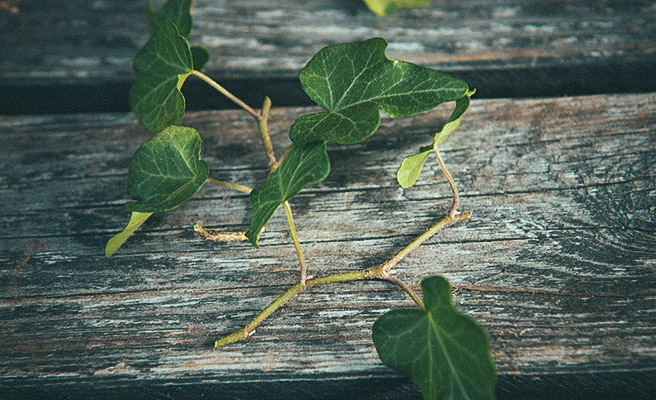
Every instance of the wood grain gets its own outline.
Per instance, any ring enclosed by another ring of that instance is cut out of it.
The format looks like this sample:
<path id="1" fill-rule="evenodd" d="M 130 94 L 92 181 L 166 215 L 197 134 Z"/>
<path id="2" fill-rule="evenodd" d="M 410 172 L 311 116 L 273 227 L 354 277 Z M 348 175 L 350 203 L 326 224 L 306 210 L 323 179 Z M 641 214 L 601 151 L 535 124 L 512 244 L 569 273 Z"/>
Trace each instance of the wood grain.
<path id="1" fill-rule="evenodd" d="M 208 73 L 244 97 L 259 99 L 262 92 L 287 105 L 307 105 L 297 82 L 298 70 L 321 48 L 331 44 L 380 36 L 390 41 L 388 55 L 451 73 L 464 78 L 485 97 L 542 96 L 647 91 L 656 91 L 654 73 L 656 58 L 656 9 L 651 1 L 594 2 L 579 0 L 563 3 L 535 0 L 520 2 L 475 0 L 452 2 L 435 0 L 430 8 L 402 11 L 389 18 L 380 18 L 369 12 L 359 0 L 326 1 L 322 0 L 249 1 L 245 2 L 198 0 L 194 9 L 195 29 L 189 41 L 209 47 L 211 55 L 207 68 Z M 4 113 L 21 113 L 127 110 L 126 91 L 133 81 L 132 58 L 148 38 L 144 0 L 118 1 L 59 0 L 40 2 L 31 0 L 23 3 L 19 15 L 0 12 L 0 92 L 0 109 Z M 227 106 L 208 93 L 191 96 L 203 108 Z"/>
<path id="2" fill-rule="evenodd" d="M 256 0 L 244 2 L 197 0 L 193 14 L 195 25 L 190 41 L 208 47 L 213 53 L 207 70 L 219 78 L 294 77 L 311 56 L 322 47 L 330 44 L 382 36 L 391 42 L 389 52 L 391 56 L 450 71 L 477 68 L 513 68 L 546 65 L 575 65 L 617 57 L 638 59 L 656 54 L 656 15 L 652 1 L 593 2 L 576 0 L 565 4 L 534 0 L 518 3 L 504 0 L 448 2 L 434 1 L 430 8 L 402 11 L 389 18 L 379 18 L 367 10 L 361 1 L 286 0 L 282 1 Z M 107 0 L 90 2 L 81 0 L 40 2 L 27 0 L 22 6 L 20 15 L 3 14 L 0 23 L 0 44 L 3 49 L 0 71 L 2 79 L 40 80 L 75 83 L 117 79 L 123 75 L 132 76 L 131 59 L 148 37 L 145 19 L 145 2 L 140 0 L 125 1 Z"/>
<path id="3" fill-rule="evenodd" d="M 216 230 L 244 230 L 249 222 L 249 204 L 245 195 L 209 187 L 176 211 L 153 216 L 110 260 L 103 257 L 104 243 L 128 221 L 121 213 L 129 158 L 149 135 L 127 114 L 101 114 L 0 117 L 0 321 L 0 385 L 5 393 L 39 397 L 144 396 L 250 398 L 418 398 L 415 386 L 379 363 L 369 335 L 374 320 L 392 307 L 412 305 L 407 296 L 382 282 L 363 282 L 318 287 L 303 293 L 261 325 L 252 339 L 213 352 L 213 340 L 243 325 L 297 279 L 297 263 L 282 211 L 277 212 L 262 238 L 259 251 L 244 243 L 210 243 L 201 241 L 190 228 L 196 221 Z M 442 153 L 462 193 L 462 210 L 474 211 L 471 220 L 441 232 L 395 268 L 399 277 L 417 289 L 421 277 L 442 273 L 456 286 L 456 305 L 488 328 L 500 377 L 499 398 L 523 392 L 516 385 L 537 384 L 544 398 L 574 388 L 582 393 L 642 397 L 652 390 L 656 368 L 656 94 L 527 99 L 475 100 L 458 133 L 445 142 Z M 446 106 L 412 119 L 384 120 L 380 132 L 360 145 L 329 147 L 333 170 L 324 183 L 305 189 L 292 203 L 310 273 L 317 276 L 379 265 L 434 222 L 449 207 L 449 189 L 436 165 L 429 165 L 416 187 L 403 191 L 393 180 L 400 159 L 426 144 L 450 112 Z M 266 178 L 266 164 L 251 117 L 236 111 L 188 113 L 184 124 L 197 128 L 204 140 L 203 157 L 210 164 L 212 177 L 257 187 Z M 293 119 L 313 109 L 274 107 L 270 125 L 279 154 L 288 143 L 286 132 Z"/>

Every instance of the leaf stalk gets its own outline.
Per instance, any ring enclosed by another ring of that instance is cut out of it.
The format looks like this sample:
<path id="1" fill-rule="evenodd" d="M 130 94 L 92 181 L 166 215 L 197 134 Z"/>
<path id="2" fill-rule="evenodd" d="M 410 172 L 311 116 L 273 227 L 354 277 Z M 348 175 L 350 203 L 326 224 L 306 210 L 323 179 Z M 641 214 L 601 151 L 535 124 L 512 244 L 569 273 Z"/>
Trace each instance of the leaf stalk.
<path id="1" fill-rule="evenodd" d="M 307 277 L 307 268 L 305 259 L 296 231 L 291 208 L 289 202 L 285 201 L 283 204 L 287 215 L 288 223 L 295 248 L 298 257 L 300 268 L 300 272 L 299 281 L 301 284 L 305 284 Z"/>
<path id="2" fill-rule="evenodd" d="M 455 217 L 457 214 L 457 209 L 459 205 L 459 197 L 457 188 L 455 183 L 439 153 L 437 146 L 433 146 L 433 151 L 444 174 L 451 188 L 453 194 L 453 198 L 452 205 L 447 213 L 448 216 Z"/>
<path id="3" fill-rule="evenodd" d="M 276 169 L 278 164 L 273 147 L 269 133 L 268 128 L 268 118 L 269 112 L 271 105 L 271 101 L 269 97 L 265 97 L 261 113 L 257 121 L 260 134 L 264 149 L 267 156 L 268 161 L 268 165 L 269 175 Z"/>
<path id="4" fill-rule="evenodd" d="M 196 70 L 192 70 L 191 74 L 199 78 L 211 86 L 222 94 L 230 100 L 242 108 L 246 111 L 258 121 L 260 117 L 260 114 L 220 85 L 215 81 L 208 76 L 201 72 Z"/>
<path id="5" fill-rule="evenodd" d="M 252 188 L 242 185 L 234 183 L 223 181 L 218 180 L 211 178 L 207 178 L 206 183 L 215 185 L 242 192 L 248 194 L 253 190 Z"/>
<path id="6" fill-rule="evenodd" d="M 382 277 L 382 279 L 386 280 L 395 284 L 408 294 L 415 303 L 421 310 L 425 310 L 425 306 L 423 302 L 412 288 L 396 277 L 388 274 L 388 275 Z"/>

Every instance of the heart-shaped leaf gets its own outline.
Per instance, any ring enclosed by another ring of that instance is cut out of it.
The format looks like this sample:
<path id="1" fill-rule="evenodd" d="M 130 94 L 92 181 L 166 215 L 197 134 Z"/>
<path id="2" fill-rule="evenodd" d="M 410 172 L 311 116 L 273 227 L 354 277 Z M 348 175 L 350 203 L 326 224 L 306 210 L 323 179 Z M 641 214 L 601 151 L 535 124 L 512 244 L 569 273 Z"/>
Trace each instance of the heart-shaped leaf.
<path id="1" fill-rule="evenodd" d="M 399 9 L 407 8 L 411 8 L 426 7 L 430 5 L 430 0 L 364 0 L 367 6 L 371 11 L 380 16 L 387 16 Z"/>
<path id="2" fill-rule="evenodd" d="M 290 199 L 300 192 L 303 187 L 319 182 L 326 178 L 330 169 L 330 165 L 326 150 L 326 142 L 320 142 L 301 147 L 293 144 L 288 154 L 277 169 L 273 172 L 264 185 L 253 190 L 250 195 L 253 212 L 250 227 L 246 234 L 250 241 L 255 247 L 259 247 L 258 243 L 259 235 L 274 213 L 284 202 Z"/>
<path id="3" fill-rule="evenodd" d="M 384 53 L 388 43 L 379 37 L 360 42 L 334 45 L 321 49 L 300 72 L 300 78 L 303 89 L 312 99 L 326 111 L 301 117 L 292 125 L 289 135 L 293 142 L 300 145 L 317 141 L 331 141 L 344 144 L 360 142 L 374 133 L 380 123 L 379 108 L 392 118 L 411 116 L 431 109 L 442 103 L 462 98 L 468 90 L 467 84 L 461 80 L 425 67 L 402 61 L 388 59 Z"/>
<path id="4" fill-rule="evenodd" d="M 136 117 L 146 128 L 154 132 L 158 132 L 168 126 L 181 122 L 185 111 L 185 100 L 180 90 L 184 82 L 193 70 L 193 62 L 191 52 L 186 39 L 180 35 L 176 26 L 164 12 L 158 11 L 149 13 L 149 20 L 158 21 L 150 24 L 155 26 L 155 30 L 148 41 L 135 57 L 133 65 L 136 72 L 136 80 L 130 91 L 130 106 Z"/>
<path id="5" fill-rule="evenodd" d="M 123 207 L 123 211 L 130 212 L 134 211 L 143 212 L 163 212 L 176 208 L 188 200 L 202 187 L 209 175 L 209 167 L 200 157 L 202 141 L 197 131 L 191 128 L 176 126 L 171 126 L 156 135 L 150 140 L 142 144 L 133 156 L 129 166 L 128 179 L 128 195 L 139 203 L 130 202 Z"/>
<path id="6" fill-rule="evenodd" d="M 178 29 L 179 34 L 183 37 L 188 37 L 192 29 L 193 23 L 191 13 L 192 0 L 167 0 L 158 11 L 154 11 L 151 6 L 150 0 L 147 0 L 147 16 L 150 33 L 154 34 L 157 30 L 161 21 L 161 17 L 156 15 L 158 13 L 168 16 L 173 23 Z"/>
<path id="7" fill-rule="evenodd" d="M 431 152 L 445 141 L 450 134 L 457 130 L 460 125 L 461 119 L 464 114 L 468 109 L 471 102 L 470 97 L 476 91 L 467 91 L 465 95 L 456 101 L 456 105 L 454 110 L 440 131 L 434 134 L 433 145 L 420 148 L 419 152 L 404 158 L 397 172 L 397 180 L 402 188 L 406 189 L 413 186 L 418 179 L 423 168 L 424 163 Z"/>
<path id="8" fill-rule="evenodd" d="M 134 211 L 136 212 L 132 212 L 131 217 L 127 225 L 124 230 L 114 236 L 107 242 L 105 250 L 105 256 L 109 258 L 117 251 L 128 238 L 134 232 L 152 215 L 152 212 L 143 213 Z"/>
<path id="9" fill-rule="evenodd" d="M 372 333 L 374 344 L 382 362 L 400 373 L 410 377 L 418 384 L 425 400 L 450 399 L 493 399 L 496 376 L 496 371 L 491 355 L 489 339 L 485 329 L 472 318 L 457 311 L 452 301 L 451 288 L 447 280 L 439 276 L 431 276 L 423 280 L 421 284 L 426 309 L 398 309 L 390 311 L 379 318 L 374 324 Z"/>

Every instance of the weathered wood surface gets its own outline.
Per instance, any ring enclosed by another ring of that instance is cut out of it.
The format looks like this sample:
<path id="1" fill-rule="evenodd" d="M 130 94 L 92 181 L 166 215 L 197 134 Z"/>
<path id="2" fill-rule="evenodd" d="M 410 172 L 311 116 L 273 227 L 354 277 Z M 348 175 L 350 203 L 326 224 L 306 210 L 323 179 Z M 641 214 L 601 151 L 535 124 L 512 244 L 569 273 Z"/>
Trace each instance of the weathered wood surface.
<path id="1" fill-rule="evenodd" d="M 317 287 L 300 295 L 264 323 L 250 339 L 213 352 L 212 341 L 244 325 L 297 278 L 297 263 L 282 213 L 278 212 L 263 236 L 259 251 L 244 243 L 214 244 L 201 241 L 190 229 L 195 220 L 218 230 L 244 230 L 250 218 L 247 197 L 211 187 L 204 188 L 196 198 L 175 211 L 153 216 L 111 260 L 103 257 L 104 243 L 128 221 L 118 210 L 125 201 L 126 167 L 135 148 L 150 136 L 125 113 L 0 118 L 0 338 L 0 395 L 71 397 L 167 396 L 185 398 L 215 395 L 224 398 L 419 398 L 415 385 L 380 364 L 370 338 L 370 328 L 377 317 L 392 307 L 412 305 L 403 293 L 380 281 Z M 474 211 L 471 220 L 443 231 L 397 266 L 398 276 L 417 288 L 421 277 L 442 273 L 455 285 L 457 306 L 483 323 L 491 335 L 494 357 L 500 373 L 499 398 L 560 398 L 574 394 L 581 398 L 648 398 L 653 393 L 656 364 L 656 94 L 518 100 L 475 100 L 459 132 L 446 141 L 442 152 L 462 192 L 462 210 Z M 374 266 L 387 259 L 447 210 L 450 193 L 436 166 L 431 164 L 416 187 L 403 192 L 394 181 L 394 172 L 403 156 L 426 144 L 450 110 L 441 108 L 413 119 L 384 120 L 381 132 L 359 145 L 329 147 L 333 170 L 324 183 L 306 189 L 292 203 L 311 275 L 344 272 Z M 240 111 L 189 113 L 184 124 L 196 127 L 204 138 L 203 154 L 215 178 L 256 186 L 266 178 L 266 165 L 252 120 Z M 270 126 L 277 149 L 285 147 L 288 126 L 305 108 L 273 109 Z"/>
<path id="2" fill-rule="evenodd" d="M 207 68 L 210 75 L 253 96 L 266 93 L 280 104 L 298 105 L 304 98 L 296 79 L 299 70 L 320 47 L 339 42 L 361 40 L 375 36 L 385 37 L 390 43 L 388 55 L 462 76 L 479 91 L 479 96 L 490 97 L 564 95 L 656 90 L 656 6 L 653 1 L 621 1 L 617 2 L 576 0 L 566 2 L 483 0 L 450 2 L 435 0 L 430 8 L 402 11 L 384 20 L 368 11 L 361 0 L 255 0 L 246 2 L 197 0 L 194 11 L 195 27 L 189 41 L 209 47 L 212 56 Z M 132 58 L 148 38 L 144 0 L 55 0 L 47 2 L 28 0 L 21 4 L 21 13 L 14 15 L 0 11 L 0 88 L 4 93 L 0 100 L 5 113 L 38 113 L 36 107 L 64 112 L 71 107 L 106 111 L 108 106 L 127 109 L 125 92 L 133 80 Z"/>

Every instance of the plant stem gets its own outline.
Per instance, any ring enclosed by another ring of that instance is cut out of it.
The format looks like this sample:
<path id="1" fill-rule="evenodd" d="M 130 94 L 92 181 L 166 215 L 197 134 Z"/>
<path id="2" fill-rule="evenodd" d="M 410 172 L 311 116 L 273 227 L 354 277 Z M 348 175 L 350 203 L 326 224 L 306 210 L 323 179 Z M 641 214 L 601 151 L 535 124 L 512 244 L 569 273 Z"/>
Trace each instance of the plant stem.
<path id="1" fill-rule="evenodd" d="M 383 279 L 398 285 L 407 293 L 420 308 L 425 308 L 423 303 L 412 289 L 397 278 L 390 275 L 390 269 L 405 257 L 408 253 L 439 231 L 455 223 L 470 218 L 471 212 L 454 216 L 447 215 L 408 245 L 388 261 L 375 268 L 348 273 L 331 275 L 307 279 L 303 282 L 298 282 L 275 300 L 242 329 L 220 339 L 215 342 L 215 349 L 245 339 L 254 333 L 257 326 L 269 316 L 294 296 L 307 288 L 324 284 L 370 279 Z"/>
<path id="2" fill-rule="evenodd" d="M 458 214 L 454 216 L 448 214 L 415 239 L 390 259 L 382 264 L 381 267 L 388 272 L 411 252 L 417 247 L 430 238 L 437 232 L 457 222 L 469 219 L 471 215 L 471 212 L 463 214 Z"/>
<path id="3" fill-rule="evenodd" d="M 220 232 L 205 228 L 200 225 L 201 224 L 195 223 L 192 229 L 202 238 L 207 241 L 218 242 L 229 242 L 248 241 L 248 239 L 245 235 L 246 231 L 236 232 Z"/>
<path id="4" fill-rule="evenodd" d="M 453 200 L 452 205 L 447 214 L 451 216 L 451 217 L 455 217 L 457 213 L 457 209 L 459 204 L 459 197 L 457 189 L 455 182 L 448 171 L 445 164 L 442 159 L 438 150 L 437 147 L 433 147 L 433 151 L 448 182 L 451 188 L 453 195 Z"/>
<path id="5" fill-rule="evenodd" d="M 298 282 L 277 298 L 242 329 L 220 339 L 215 342 L 215 349 L 237 341 L 245 339 L 254 334 L 257 326 L 264 320 L 294 296 L 307 288 L 323 284 L 375 278 L 371 274 L 370 269 L 356 272 L 332 275 L 319 278 L 306 279 L 305 283 Z M 382 275 L 382 270 L 379 271 Z"/>
<path id="6" fill-rule="evenodd" d="M 249 194 L 252 190 L 252 189 L 243 185 L 228 182 L 217 180 L 212 178 L 208 178 L 207 177 L 206 182 L 207 183 L 228 188 L 234 190 Z"/>
<path id="7" fill-rule="evenodd" d="M 205 228 L 196 222 L 193 227 L 194 231 L 203 239 L 207 241 L 218 242 L 227 242 L 246 241 L 249 239 L 245 236 L 245 232 L 220 232 Z M 243 185 L 222 181 L 211 178 L 206 178 L 206 183 L 227 188 L 249 194 L 252 190 L 252 189 Z"/>
<path id="8" fill-rule="evenodd" d="M 300 270 L 299 283 L 305 284 L 307 276 L 307 269 L 305 260 L 304 256 L 296 231 L 291 208 L 288 201 L 286 201 L 283 203 L 286 212 L 291 234 L 297 255 L 299 260 Z"/>
<path id="9" fill-rule="evenodd" d="M 261 113 L 257 120 L 259 130 L 264 149 L 267 156 L 269 176 L 274 172 L 279 165 L 274 152 L 268 128 L 268 117 L 271 106 L 271 101 L 269 97 L 265 97 Z M 305 259 L 294 224 L 292 211 L 289 202 L 285 201 L 283 204 L 287 215 L 288 223 L 295 248 L 298 257 L 300 269 L 299 282 L 304 285 L 307 278 L 307 268 Z"/>
<path id="10" fill-rule="evenodd" d="M 268 130 L 268 115 L 271 105 L 271 101 L 269 97 L 265 97 L 265 99 L 262 108 L 261 114 L 258 119 L 258 126 L 260 134 L 264 149 L 267 156 L 268 162 L 269 175 L 273 173 L 277 166 L 278 165 Z"/>
<path id="11" fill-rule="evenodd" d="M 271 105 L 271 101 L 269 97 L 265 97 L 261 113 L 258 119 L 258 126 L 261 138 L 266 155 L 267 154 L 269 175 L 273 173 L 279 165 L 274 152 L 268 128 L 268 116 Z M 304 285 L 307 278 L 307 268 L 305 259 L 298 237 L 293 219 L 291 207 L 287 200 L 283 204 L 287 215 L 288 223 L 295 248 L 298 257 L 300 269 L 299 282 Z"/>
<path id="12" fill-rule="evenodd" d="M 201 72 L 196 70 L 192 70 L 191 74 L 196 76 L 204 81 L 239 106 L 248 112 L 252 116 L 258 121 L 260 117 L 260 114 L 231 93 L 205 74 Z"/>
<path id="13" fill-rule="evenodd" d="M 425 310 L 425 305 L 419 297 L 412 288 L 411 288 L 403 282 L 394 276 L 388 274 L 381 279 L 389 281 L 397 285 L 409 295 L 415 303 L 420 309 Z"/>

